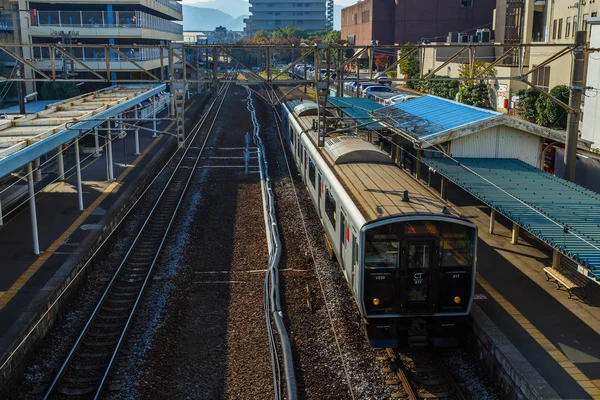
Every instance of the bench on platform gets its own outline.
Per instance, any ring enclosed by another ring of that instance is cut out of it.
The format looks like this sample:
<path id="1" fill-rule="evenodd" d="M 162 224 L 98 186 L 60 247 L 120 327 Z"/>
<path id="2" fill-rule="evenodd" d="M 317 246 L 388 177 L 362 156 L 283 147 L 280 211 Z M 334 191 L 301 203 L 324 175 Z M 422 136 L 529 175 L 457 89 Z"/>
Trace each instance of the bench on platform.
<path id="1" fill-rule="evenodd" d="M 543 269 L 549 282 L 552 277 L 557 285 L 557 289 L 560 289 L 561 285 L 566 288 L 570 298 L 574 294 L 583 298 L 585 297 L 585 287 L 588 283 L 588 279 L 578 272 L 569 270 L 561 271 L 551 267 L 546 267 Z"/>

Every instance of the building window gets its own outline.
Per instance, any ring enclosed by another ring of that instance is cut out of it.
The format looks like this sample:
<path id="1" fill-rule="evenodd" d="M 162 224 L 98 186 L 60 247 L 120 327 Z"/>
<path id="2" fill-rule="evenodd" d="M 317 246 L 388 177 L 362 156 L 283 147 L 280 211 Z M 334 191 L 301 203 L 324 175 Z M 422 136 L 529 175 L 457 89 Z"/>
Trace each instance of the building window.
<path id="1" fill-rule="evenodd" d="M 583 14 L 583 25 L 582 30 L 587 31 L 588 29 L 588 22 L 589 14 Z"/>
<path id="2" fill-rule="evenodd" d="M 353 14 L 352 20 L 353 18 L 353 24 L 356 24 L 354 25 L 358 24 L 358 16 L 357 14 Z"/>
<path id="3" fill-rule="evenodd" d="M 570 37 L 571 27 L 571 17 L 567 17 L 566 21 L 565 34 L 565 38 L 569 38 Z"/>
<path id="4" fill-rule="evenodd" d="M 473 7 L 473 0 L 460 0 L 460 6 L 466 8 L 468 8 Z"/>
<path id="5" fill-rule="evenodd" d="M 532 83 L 537 86 L 542 90 L 549 93 L 550 68 L 551 67 L 543 67 L 531 73 L 532 79 Z"/>
<path id="6" fill-rule="evenodd" d="M 557 27 L 557 21 L 555 18 L 553 21 L 552 35 L 552 39 L 554 40 L 556 39 Z"/>
<path id="7" fill-rule="evenodd" d="M 361 22 L 364 23 L 368 23 L 370 20 L 370 11 L 363 11 L 361 17 Z"/>
<path id="8" fill-rule="evenodd" d="M 558 20 L 558 26 L 557 39 L 559 39 L 560 40 L 562 35 L 563 21 L 562 17 L 561 19 Z"/>
<path id="9" fill-rule="evenodd" d="M 329 189 L 330 188 L 326 188 L 325 193 L 325 211 L 327 215 L 329 220 L 335 229 L 336 225 L 336 202 L 331 193 Z"/>
<path id="10" fill-rule="evenodd" d="M 573 27 L 572 36 L 575 37 L 575 34 L 578 28 L 578 18 L 576 15 L 573 19 Z"/>

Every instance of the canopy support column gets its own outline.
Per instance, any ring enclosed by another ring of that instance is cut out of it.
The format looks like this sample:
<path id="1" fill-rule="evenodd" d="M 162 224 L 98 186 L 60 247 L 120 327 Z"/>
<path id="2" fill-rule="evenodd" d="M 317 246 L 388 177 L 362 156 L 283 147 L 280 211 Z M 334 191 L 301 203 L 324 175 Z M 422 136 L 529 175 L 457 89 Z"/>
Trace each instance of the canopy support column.
<path id="1" fill-rule="evenodd" d="M 84 210 L 83 203 L 82 185 L 81 170 L 81 165 L 79 149 L 79 137 L 76 137 L 75 140 L 75 146 L 74 144 L 75 152 L 76 171 L 77 179 L 77 186 L 78 200 L 79 210 L 82 211 Z"/>
<path id="2" fill-rule="evenodd" d="M 40 255 L 39 247 L 39 243 L 37 222 L 36 207 L 34 186 L 33 175 L 32 163 L 30 161 L 27 165 L 27 174 L 29 202 L 33 243 L 33 251 L 35 255 Z"/>
<path id="3" fill-rule="evenodd" d="M 34 182 L 40 182 L 42 178 L 41 168 L 40 166 L 41 164 L 40 159 L 39 157 L 34 160 Z"/>
<path id="4" fill-rule="evenodd" d="M 3 215 L 2 210 L 1 197 L 1 193 L 0 195 L 0 226 L 4 225 L 3 224 Z"/>
<path id="5" fill-rule="evenodd" d="M 153 96 L 152 101 L 153 121 L 153 133 L 152 138 L 154 138 L 158 137 L 157 130 L 157 120 L 156 122 L 157 114 L 157 107 L 156 103 L 158 99 L 158 96 Z"/>
<path id="6" fill-rule="evenodd" d="M 520 229 L 519 225 L 513 222 L 512 232 L 512 236 L 511 241 L 510 243 L 514 245 L 518 244 Z"/>
<path id="7" fill-rule="evenodd" d="M 447 200 L 448 185 L 448 181 L 447 178 L 443 177 L 442 176 L 441 187 L 441 196 L 443 200 Z"/>
<path id="8" fill-rule="evenodd" d="M 557 269 L 560 267 L 561 261 L 561 256 L 562 256 L 560 252 L 556 250 L 553 250 L 552 267 L 556 269 Z"/>
<path id="9" fill-rule="evenodd" d="M 107 122 L 107 133 L 106 137 L 107 145 L 107 149 L 108 171 L 108 181 L 112 182 L 114 179 L 113 159 L 112 148 L 112 139 L 111 124 L 110 120 L 108 121 Z"/>
<path id="10" fill-rule="evenodd" d="M 496 211 L 493 209 L 490 210 L 489 229 L 489 233 L 492 234 L 494 233 L 495 223 L 495 217 Z"/>
<path id="11" fill-rule="evenodd" d="M 422 150 L 418 149 L 420 150 L 417 150 L 416 165 L 416 176 L 417 180 L 420 180 L 421 178 L 421 160 Z"/>
<path id="12" fill-rule="evenodd" d="M 139 123 L 138 118 L 138 111 L 139 107 L 137 104 L 134 108 L 134 117 L 136 121 L 135 138 L 135 155 L 138 156 L 142 153 L 140 153 L 139 134 L 139 129 L 137 124 Z"/>
<path id="13" fill-rule="evenodd" d="M 95 127 L 94 130 L 95 149 L 94 157 L 100 157 L 100 151 L 99 140 L 98 127 Z"/>
<path id="14" fill-rule="evenodd" d="M 59 180 L 63 180 L 65 179 L 64 172 L 64 161 L 63 156 L 62 145 L 58 147 L 57 148 L 57 158 L 58 178 Z"/>

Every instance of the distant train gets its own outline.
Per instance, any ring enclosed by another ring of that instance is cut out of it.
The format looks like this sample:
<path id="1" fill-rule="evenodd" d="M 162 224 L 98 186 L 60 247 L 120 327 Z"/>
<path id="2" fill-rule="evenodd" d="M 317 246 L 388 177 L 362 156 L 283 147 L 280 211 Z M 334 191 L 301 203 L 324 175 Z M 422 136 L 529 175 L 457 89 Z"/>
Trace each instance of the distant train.
<path id="1" fill-rule="evenodd" d="M 401 344 L 422 345 L 451 345 L 455 340 L 456 330 L 469 312 L 473 299 L 476 259 L 477 229 L 475 224 L 451 210 L 430 191 L 393 163 L 387 153 L 359 137 L 342 135 L 327 138 L 324 147 L 319 148 L 313 122 L 317 117 L 317 105 L 312 102 L 291 101 L 282 105 L 284 127 L 294 159 L 323 224 L 328 244 L 338 261 L 358 306 L 371 346 L 377 348 L 397 347 Z"/>

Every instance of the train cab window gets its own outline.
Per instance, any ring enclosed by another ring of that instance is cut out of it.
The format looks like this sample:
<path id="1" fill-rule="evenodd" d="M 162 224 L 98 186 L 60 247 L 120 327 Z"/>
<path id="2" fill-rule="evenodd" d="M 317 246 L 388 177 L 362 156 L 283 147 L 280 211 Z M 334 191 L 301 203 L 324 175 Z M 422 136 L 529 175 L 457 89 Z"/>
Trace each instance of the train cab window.
<path id="1" fill-rule="evenodd" d="M 473 245 L 472 230 L 465 226 L 455 224 L 450 227 L 453 231 L 449 232 L 445 232 L 442 236 L 441 244 L 442 246 L 442 266 L 448 266 L 471 265 L 473 261 Z"/>
<path id="2" fill-rule="evenodd" d="M 295 143 L 295 132 L 291 126 L 289 129 L 289 135 L 291 143 Z"/>
<path id="3" fill-rule="evenodd" d="M 312 160 L 312 159 L 309 158 L 308 173 L 310 182 L 312 183 L 313 188 L 315 187 L 316 179 L 316 172 L 315 165 Z"/>
<path id="4" fill-rule="evenodd" d="M 380 268 L 395 268 L 398 266 L 399 244 L 399 238 L 397 233 L 390 230 L 390 225 L 384 225 L 384 226 L 367 230 L 365 237 L 365 268 L 369 269 Z"/>
<path id="5" fill-rule="evenodd" d="M 325 193 L 325 211 L 329 219 L 329 220 L 335 229 L 336 226 L 336 202 L 331 193 L 329 188 L 326 188 Z"/>

